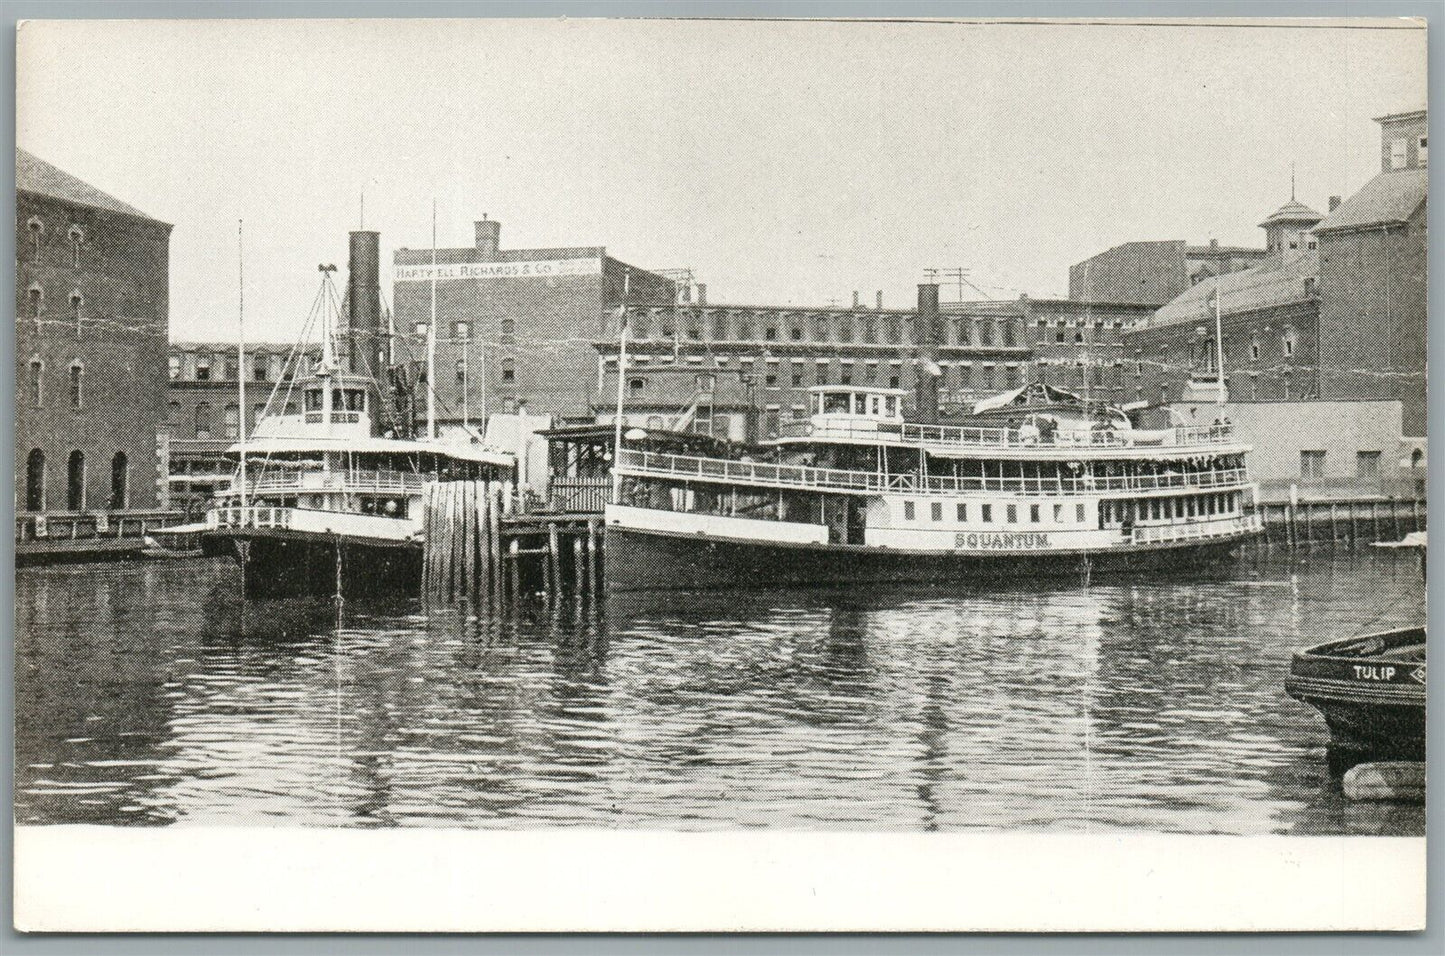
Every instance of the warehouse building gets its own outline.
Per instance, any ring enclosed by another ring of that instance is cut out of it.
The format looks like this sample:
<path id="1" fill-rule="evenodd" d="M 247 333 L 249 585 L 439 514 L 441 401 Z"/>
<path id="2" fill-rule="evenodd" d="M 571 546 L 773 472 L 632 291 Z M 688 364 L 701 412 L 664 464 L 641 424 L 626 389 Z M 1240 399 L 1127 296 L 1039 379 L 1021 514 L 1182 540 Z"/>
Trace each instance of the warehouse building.
<path id="1" fill-rule="evenodd" d="M 168 329 L 170 227 L 25 151 L 16 150 L 16 404 L 15 484 L 17 512 L 44 515 L 92 513 L 107 517 L 165 506 L 166 448 L 158 429 L 166 399 L 165 361 Z"/>

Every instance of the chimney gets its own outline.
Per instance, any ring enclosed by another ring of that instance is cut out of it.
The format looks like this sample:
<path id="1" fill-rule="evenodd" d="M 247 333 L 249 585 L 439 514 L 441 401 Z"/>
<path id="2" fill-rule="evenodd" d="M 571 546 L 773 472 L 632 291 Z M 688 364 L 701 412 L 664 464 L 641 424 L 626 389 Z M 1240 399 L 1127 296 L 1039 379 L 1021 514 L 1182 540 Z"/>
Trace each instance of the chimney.
<path id="1" fill-rule="evenodd" d="M 696 296 L 697 304 L 701 306 L 706 305 L 707 303 L 706 293 L 707 287 L 705 283 L 697 283 L 696 288 Z"/>
<path id="2" fill-rule="evenodd" d="M 1335 211 L 1341 204 L 1341 197 L 1337 195 L 1333 195 L 1329 197 L 1328 204 L 1328 210 L 1331 212 Z"/>
<path id="3" fill-rule="evenodd" d="M 876 303 L 875 307 L 878 311 L 883 309 L 883 294 L 882 290 L 877 290 L 875 296 Z"/>
<path id="4" fill-rule="evenodd" d="M 852 294 L 852 306 L 853 310 L 858 310 L 860 307 L 860 291 L 854 290 Z"/>
<path id="5" fill-rule="evenodd" d="M 1219 249 L 1219 240 L 1216 238 L 1210 238 L 1210 249 Z"/>
<path id="6" fill-rule="evenodd" d="M 934 372 L 937 368 L 937 335 L 940 315 L 939 300 L 939 285 L 935 283 L 923 283 L 918 285 L 918 303 L 915 324 L 915 350 L 918 366 L 916 371 L 917 409 L 919 420 L 925 424 L 937 424 L 939 415 L 938 380 Z"/>
<path id="7" fill-rule="evenodd" d="M 475 244 L 481 261 L 491 261 L 496 259 L 499 251 L 501 225 L 499 221 L 489 220 L 484 216 L 483 220 L 475 221 Z"/>
<path id="8" fill-rule="evenodd" d="M 348 363 L 351 371 L 359 374 L 368 372 L 379 377 L 391 358 L 382 347 L 379 278 L 379 233 L 374 231 L 354 231 L 349 233 L 348 298 Z"/>

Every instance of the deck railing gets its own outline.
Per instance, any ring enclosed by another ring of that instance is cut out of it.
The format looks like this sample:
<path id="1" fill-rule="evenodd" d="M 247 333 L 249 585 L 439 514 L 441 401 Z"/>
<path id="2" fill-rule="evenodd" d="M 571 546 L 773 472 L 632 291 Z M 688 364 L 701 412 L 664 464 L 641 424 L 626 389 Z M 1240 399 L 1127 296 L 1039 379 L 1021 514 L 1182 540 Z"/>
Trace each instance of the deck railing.
<path id="1" fill-rule="evenodd" d="M 1262 521 L 1259 515 L 1249 514 L 1236 517 L 1210 521 L 1152 526 L 1135 526 L 1132 532 L 1133 542 L 1143 544 L 1228 537 L 1259 532 L 1262 528 Z"/>
<path id="2" fill-rule="evenodd" d="M 182 521 L 185 513 L 175 510 L 149 511 L 58 512 L 40 513 L 20 513 L 15 517 L 16 542 L 96 539 L 111 538 L 121 539 L 140 538 L 151 532 Z"/>
<path id="3" fill-rule="evenodd" d="M 624 448 L 619 463 L 623 475 L 705 481 L 730 484 L 870 494 L 885 492 L 950 493 L 973 491 L 994 491 L 1045 495 L 1178 490 L 1209 490 L 1241 486 L 1250 482 L 1246 468 L 1194 473 L 1123 476 L 1083 476 L 1074 478 L 984 477 L 919 476 L 915 474 L 894 474 L 690 456 Z"/>
<path id="4" fill-rule="evenodd" d="M 611 477 L 604 476 L 591 478 L 554 478 L 550 483 L 549 510 L 561 513 L 600 513 L 604 510 L 610 495 L 611 485 Z"/>
<path id="5" fill-rule="evenodd" d="M 813 438 L 823 440 L 848 440 L 873 441 L 890 438 L 907 443 L 988 449 L 1107 447 L 1206 447 L 1232 443 L 1235 439 L 1233 425 L 1183 426 L 1155 431 L 1126 430 L 1059 429 L 1046 437 L 1012 428 L 956 426 L 857 420 L 819 423 L 806 419 L 781 422 L 779 434 L 784 438 Z"/>
<path id="6" fill-rule="evenodd" d="M 428 477 L 418 474 L 398 471 L 348 470 L 331 472 L 309 471 L 276 471 L 265 473 L 259 478 L 248 483 L 250 493 L 281 492 L 293 491 L 306 492 L 344 491 L 349 492 L 371 492 L 397 494 L 420 494 Z"/>

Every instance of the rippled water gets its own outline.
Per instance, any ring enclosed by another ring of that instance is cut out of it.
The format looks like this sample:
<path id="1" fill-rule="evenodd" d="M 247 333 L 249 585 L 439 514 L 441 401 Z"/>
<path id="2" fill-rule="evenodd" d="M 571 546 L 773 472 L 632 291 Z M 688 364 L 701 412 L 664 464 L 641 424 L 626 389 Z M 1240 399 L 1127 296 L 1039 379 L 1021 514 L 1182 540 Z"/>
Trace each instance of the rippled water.
<path id="1" fill-rule="evenodd" d="M 21 823 L 71 823 L 523 827 L 563 825 L 674 829 L 759 827 L 868 830 L 995 829 L 1424 834 L 1422 808 L 1348 804 L 1326 767 L 1324 723 L 1281 689 L 1290 649 L 1338 634 L 1415 623 L 1424 618 L 1424 588 L 1411 555 L 1373 551 L 1250 559 L 1210 578 L 999 590 L 837 590 L 779 594 L 668 595 L 615 600 L 604 610 L 481 621 L 455 611 L 424 613 L 416 602 L 336 609 L 327 601 L 240 602 L 236 570 L 225 560 L 21 569 L 18 580 L 16 816 Z"/>

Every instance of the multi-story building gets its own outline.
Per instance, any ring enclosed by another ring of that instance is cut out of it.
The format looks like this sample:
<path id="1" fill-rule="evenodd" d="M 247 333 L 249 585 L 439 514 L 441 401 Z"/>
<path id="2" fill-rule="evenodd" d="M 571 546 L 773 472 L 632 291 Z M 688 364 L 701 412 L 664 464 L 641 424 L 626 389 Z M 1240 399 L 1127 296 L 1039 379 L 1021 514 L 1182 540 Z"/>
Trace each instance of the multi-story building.
<path id="1" fill-rule="evenodd" d="M 1249 247 L 1221 246 L 1216 239 L 1205 245 L 1191 245 L 1182 240 L 1128 242 L 1114 247 L 1071 266 L 1069 274 L 1069 297 L 1074 300 L 1107 301 L 1160 306 L 1172 301 L 1201 280 L 1250 268 L 1266 257 L 1267 250 Z"/>
<path id="2" fill-rule="evenodd" d="M 168 436 L 170 493 L 173 506 L 193 515 L 220 486 L 227 485 L 234 463 L 225 460 L 224 451 L 238 440 L 241 424 L 238 383 L 243 374 L 236 342 L 173 342 L 169 347 L 166 409 L 161 425 Z M 292 357 L 293 345 L 263 342 L 247 344 L 245 376 L 247 393 L 246 430 L 250 434 L 270 403 L 269 414 L 294 414 L 298 400 L 289 393 L 299 367 L 301 377 L 309 373 L 311 365 L 319 359 L 319 346 L 309 346 Z"/>
<path id="3" fill-rule="evenodd" d="M 916 391 L 921 368 L 920 351 L 926 344 L 937 371 L 938 401 L 944 417 L 968 413 L 977 399 L 1039 379 L 1111 399 L 1122 391 L 1119 340 L 1128 324 L 1153 311 L 1149 306 L 1024 298 L 1011 302 L 950 302 L 940 305 L 931 340 L 920 323 L 918 309 L 853 308 L 696 304 L 628 306 L 628 374 L 623 394 L 629 424 L 701 430 L 736 440 L 777 435 L 781 420 L 806 416 L 806 389 L 820 384 L 865 384 Z M 610 420 L 615 412 L 619 331 L 615 320 L 595 343 L 597 364 L 593 411 L 599 421 Z"/>
<path id="4" fill-rule="evenodd" d="M 169 226 L 21 149 L 17 150 L 15 483 L 18 513 L 111 513 L 154 509 L 165 506 L 166 449 L 158 431 L 166 399 L 165 352 L 168 334 Z"/>
<path id="5" fill-rule="evenodd" d="M 439 426 L 443 431 L 467 423 L 478 430 L 488 413 L 547 412 L 562 421 L 586 421 L 591 419 L 593 343 L 624 299 L 633 304 L 673 303 L 677 285 L 664 276 L 614 260 L 601 246 L 527 249 L 501 249 L 499 221 L 484 219 L 475 223 L 475 245 L 460 248 L 395 250 L 393 295 L 397 359 L 422 364 L 435 293 L 437 346 L 435 391 Z"/>
<path id="6" fill-rule="evenodd" d="M 1427 234 L 1427 113 L 1421 110 L 1380 116 L 1382 170 L 1313 230 L 1319 241 L 1319 350 L 1321 357 L 1318 391 L 1323 398 L 1400 400 L 1403 410 L 1403 435 L 1423 438 L 1426 434 Z"/>

